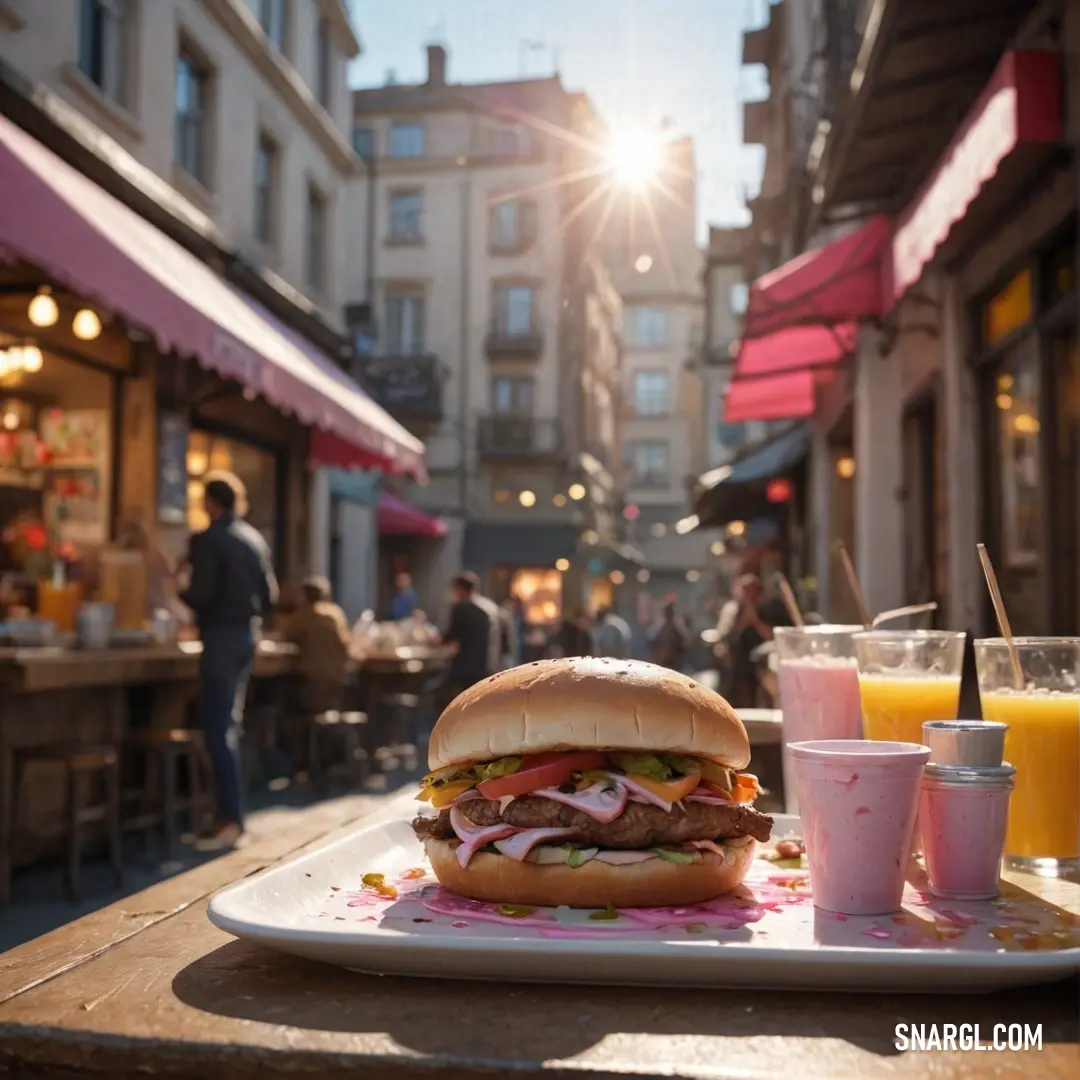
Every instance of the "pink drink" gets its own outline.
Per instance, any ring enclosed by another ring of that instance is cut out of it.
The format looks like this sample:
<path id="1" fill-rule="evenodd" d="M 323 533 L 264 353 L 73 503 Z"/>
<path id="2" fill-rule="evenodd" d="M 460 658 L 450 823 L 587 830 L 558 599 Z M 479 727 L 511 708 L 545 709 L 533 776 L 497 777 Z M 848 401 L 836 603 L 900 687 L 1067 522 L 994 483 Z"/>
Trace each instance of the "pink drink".
<path id="1" fill-rule="evenodd" d="M 922 745 L 862 740 L 791 743 L 788 748 L 794 764 L 814 905 L 824 910 L 851 915 L 876 915 L 896 912 L 900 907 L 919 800 L 921 779 L 931 751 Z"/>
<path id="2" fill-rule="evenodd" d="M 778 666 L 779 695 L 782 713 L 783 765 L 786 811 L 795 815 L 799 812 L 793 766 L 786 745 L 794 742 L 862 738 L 862 717 L 859 682 L 855 663 L 844 659 L 818 656 L 797 660 L 781 660 Z"/>
<path id="3" fill-rule="evenodd" d="M 1009 765 L 986 768 L 970 768 L 927 765 L 922 784 L 919 818 L 925 861 L 932 894 L 947 899 L 970 901 L 992 899 L 997 895 L 1015 770 Z"/>

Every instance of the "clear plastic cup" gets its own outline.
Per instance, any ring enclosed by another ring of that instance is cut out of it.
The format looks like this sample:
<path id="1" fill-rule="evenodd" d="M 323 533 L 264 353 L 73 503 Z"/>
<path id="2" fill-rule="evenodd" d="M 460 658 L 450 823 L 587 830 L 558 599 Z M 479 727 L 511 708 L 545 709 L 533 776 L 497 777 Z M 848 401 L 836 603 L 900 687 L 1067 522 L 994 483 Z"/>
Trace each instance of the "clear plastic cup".
<path id="1" fill-rule="evenodd" d="M 1017 769 L 1005 843 L 1006 864 L 1012 867 L 1050 876 L 1080 873 L 1080 638 L 1027 638 L 1014 639 L 1021 670 L 1022 688 L 1018 689 L 1007 645 L 1002 638 L 977 640 L 974 644 L 983 719 L 1008 724 L 1003 755 Z"/>
<path id="2" fill-rule="evenodd" d="M 833 740 L 789 744 L 794 766 L 814 904 L 821 909 L 849 915 L 882 915 L 900 910 L 924 768 L 931 750 L 919 744 L 863 740 Z"/>
<path id="3" fill-rule="evenodd" d="M 866 739 L 922 743 L 922 723 L 932 720 L 956 720 L 958 711 L 965 638 L 964 632 L 913 630 L 877 631 L 856 634 L 853 639 L 857 659 L 863 717 L 863 734 Z"/>
<path id="4" fill-rule="evenodd" d="M 826 625 L 801 627 L 777 627 L 774 631 L 784 750 L 782 761 L 786 813 L 799 813 L 794 772 L 787 745 L 794 742 L 843 739 L 860 739 L 862 735 L 862 714 L 853 635 L 863 629 L 860 625 Z"/>

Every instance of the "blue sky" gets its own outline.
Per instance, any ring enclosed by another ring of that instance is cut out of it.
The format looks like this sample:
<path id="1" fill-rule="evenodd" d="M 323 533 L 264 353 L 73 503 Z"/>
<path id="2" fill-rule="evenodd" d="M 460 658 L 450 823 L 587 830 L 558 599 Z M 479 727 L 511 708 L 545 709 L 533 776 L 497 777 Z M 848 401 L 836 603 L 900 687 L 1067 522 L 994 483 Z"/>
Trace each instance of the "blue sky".
<path id="1" fill-rule="evenodd" d="M 704 241 L 707 224 L 738 224 L 746 221 L 745 197 L 756 192 L 762 165 L 761 149 L 741 146 L 742 100 L 767 95 L 763 72 L 740 69 L 741 30 L 764 23 L 765 0 L 349 0 L 365 51 L 350 75 L 354 86 L 383 85 L 390 70 L 399 82 L 421 81 L 425 72 L 424 45 L 437 40 L 448 46 L 450 81 L 485 81 L 551 74 L 557 66 L 568 88 L 585 90 L 610 123 L 631 128 L 669 117 L 675 131 L 693 136 L 697 152 L 699 233 Z"/>

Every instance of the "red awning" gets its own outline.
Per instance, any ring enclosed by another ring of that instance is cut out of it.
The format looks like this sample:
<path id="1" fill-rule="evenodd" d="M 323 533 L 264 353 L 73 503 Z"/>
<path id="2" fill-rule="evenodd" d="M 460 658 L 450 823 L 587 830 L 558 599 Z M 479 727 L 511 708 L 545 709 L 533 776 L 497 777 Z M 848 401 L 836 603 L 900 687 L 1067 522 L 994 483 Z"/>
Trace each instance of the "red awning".
<path id="1" fill-rule="evenodd" d="M 330 433 L 350 450 L 348 463 L 424 476 L 423 444 L 395 421 L 328 357 L 219 276 L 203 262 L 0 115 L 0 257 L 21 257 L 104 310 L 118 314 L 129 324 L 153 336 L 160 349 L 196 358 L 202 365 L 240 383 L 308 425 Z"/>
<path id="2" fill-rule="evenodd" d="M 733 381 L 728 389 L 723 410 L 723 420 L 727 423 L 738 423 L 755 420 L 797 419 L 813 415 L 816 403 L 815 389 L 817 384 L 814 371 L 807 369 L 769 376 Z"/>
<path id="3" fill-rule="evenodd" d="M 734 376 L 736 380 L 750 377 L 786 373 L 835 363 L 854 352 L 858 329 L 854 322 L 830 326 L 797 326 L 778 331 L 761 338 L 743 339 L 740 344 Z"/>
<path id="4" fill-rule="evenodd" d="M 378 498 L 378 532 L 384 535 L 406 535 L 433 538 L 441 538 L 447 534 L 448 528 L 444 521 L 432 517 L 405 501 L 385 491 L 380 491 Z"/>
<path id="5" fill-rule="evenodd" d="M 844 323 L 881 315 L 883 310 L 882 287 L 882 257 L 891 234 L 891 223 L 887 217 L 880 215 L 869 220 L 854 232 L 801 255 L 755 281 L 751 286 L 743 338 L 757 338 L 796 326 Z"/>

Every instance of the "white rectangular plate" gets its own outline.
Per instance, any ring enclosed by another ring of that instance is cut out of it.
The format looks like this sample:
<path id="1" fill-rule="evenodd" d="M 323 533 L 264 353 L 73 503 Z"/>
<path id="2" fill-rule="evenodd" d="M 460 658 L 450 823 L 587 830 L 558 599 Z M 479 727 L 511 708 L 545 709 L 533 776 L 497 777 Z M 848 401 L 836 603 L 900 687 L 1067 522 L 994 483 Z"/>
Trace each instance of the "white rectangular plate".
<path id="1" fill-rule="evenodd" d="M 1063 979 L 1080 970 L 1080 919 L 1006 883 L 998 901 L 974 904 L 934 900 L 916 884 L 907 886 L 903 912 L 891 917 L 843 917 L 814 909 L 805 871 L 782 869 L 760 859 L 740 892 L 697 908 L 621 914 L 617 920 L 592 921 L 587 912 L 538 908 L 525 918 L 501 917 L 495 907 L 458 899 L 437 887 L 408 823 L 415 807 L 411 793 L 389 804 L 386 814 L 332 844 L 233 885 L 214 898 L 209 907 L 210 921 L 230 934 L 282 951 L 368 973 L 462 979 L 665 986 L 849 989 L 914 992 L 978 992 Z M 389 899 L 362 885 L 363 874 L 381 873 L 399 895 Z M 800 834 L 798 818 L 777 816 L 774 838 Z M 424 877 L 402 878 L 406 871 L 423 869 Z"/>

